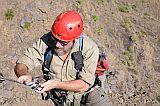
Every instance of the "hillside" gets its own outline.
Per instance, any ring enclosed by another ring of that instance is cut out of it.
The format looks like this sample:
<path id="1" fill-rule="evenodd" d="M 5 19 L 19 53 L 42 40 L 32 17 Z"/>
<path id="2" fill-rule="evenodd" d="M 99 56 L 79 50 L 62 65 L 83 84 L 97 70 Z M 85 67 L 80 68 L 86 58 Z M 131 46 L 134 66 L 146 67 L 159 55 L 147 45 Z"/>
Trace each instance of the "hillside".
<path id="1" fill-rule="evenodd" d="M 1 44 L 0 53 L 0 73 L 9 78 L 16 79 L 13 69 L 17 59 L 22 56 L 27 47 L 31 46 L 33 42 L 41 36 L 49 31 L 54 20 L 59 13 L 66 10 L 75 10 L 79 12 L 83 18 L 84 22 L 84 33 L 92 38 L 97 44 L 105 49 L 109 63 L 110 69 L 106 74 L 105 87 L 115 106 L 160 106 L 160 11 L 160 0 L 0 0 L 0 46 Z M 0 83 L 0 105 L 5 106 L 39 106 L 43 105 L 52 106 L 52 102 L 41 100 L 41 96 L 28 88 L 22 85 L 6 81 Z M 32 74 L 34 75 L 38 75 L 38 67 Z"/>

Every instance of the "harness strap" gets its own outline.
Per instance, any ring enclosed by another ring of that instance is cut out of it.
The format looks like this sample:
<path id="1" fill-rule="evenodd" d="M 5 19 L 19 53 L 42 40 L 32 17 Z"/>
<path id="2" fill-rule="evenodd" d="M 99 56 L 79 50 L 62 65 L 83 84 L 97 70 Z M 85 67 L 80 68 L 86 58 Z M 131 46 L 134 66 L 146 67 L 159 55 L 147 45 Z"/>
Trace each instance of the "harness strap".
<path id="1" fill-rule="evenodd" d="M 52 36 L 51 32 L 50 32 L 46 34 L 40 38 L 48 47 L 46 50 L 46 52 L 44 54 L 44 61 L 42 65 L 42 68 L 44 79 L 47 81 L 51 79 L 49 74 L 50 70 L 50 65 L 52 60 L 55 47 L 53 46 L 55 45 L 53 39 L 49 38 Z M 64 98 L 62 93 L 62 99 L 59 99 L 59 97 L 55 98 L 53 97 L 55 96 L 59 96 L 55 93 L 59 91 L 57 90 L 58 91 L 51 90 L 46 92 L 47 94 L 47 95 L 45 98 L 43 94 L 42 95 L 42 99 L 45 100 L 51 99 L 56 106 L 64 106 L 65 100 L 65 96 Z"/>
<path id="2" fill-rule="evenodd" d="M 79 51 L 83 51 L 83 36 L 82 33 L 79 39 Z"/>
<path id="3" fill-rule="evenodd" d="M 83 35 L 81 33 L 81 36 L 79 38 L 79 52 L 80 50 L 82 57 L 83 55 L 82 56 L 83 44 Z M 82 71 L 82 68 L 76 71 L 76 79 L 79 79 L 80 77 L 80 71 Z"/>
<path id="4" fill-rule="evenodd" d="M 53 39 L 51 39 L 51 36 L 53 36 L 51 32 L 50 32 L 46 34 L 40 38 L 48 47 L 46 50 L 46 52 L 44 54 L 44 61 L 42 66 L 42 70 L 43 72 L 44 78 L 46 81 L 50 79 L 49 76 L 50 66 L 53 55 L 54 49 L 55 48 L 54 45 L 55 45 Z"/>
<path id="5" fill-rule="evenodd" d="M 46 50 L 46 53 L 44 55 L 44 62 L 42 66 L 42 69 L 44 78 L 46 81 L 50 79 L 49 74 L 50 70 L 50 66 L 53 56 L 53 52 L 52 54 L 51 50 Z M 49 48 L 48 47 L 48 49 L 49 49 Z"/>

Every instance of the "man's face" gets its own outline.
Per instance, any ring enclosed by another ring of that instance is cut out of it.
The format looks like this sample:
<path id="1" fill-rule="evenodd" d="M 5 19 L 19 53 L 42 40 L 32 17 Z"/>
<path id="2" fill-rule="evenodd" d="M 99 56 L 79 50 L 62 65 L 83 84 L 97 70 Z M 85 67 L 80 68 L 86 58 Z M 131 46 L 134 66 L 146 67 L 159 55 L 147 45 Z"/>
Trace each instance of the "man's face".
<path id="1" fill-rule="evenodd" d="M 55 46 L 56 44 L 55 48 L 55 52 L 60 56 L 65 55 L 67 53 L 69 53 L 73 45 L 74 41 L 61 41 L 55 38 L 56 42 Z"/>

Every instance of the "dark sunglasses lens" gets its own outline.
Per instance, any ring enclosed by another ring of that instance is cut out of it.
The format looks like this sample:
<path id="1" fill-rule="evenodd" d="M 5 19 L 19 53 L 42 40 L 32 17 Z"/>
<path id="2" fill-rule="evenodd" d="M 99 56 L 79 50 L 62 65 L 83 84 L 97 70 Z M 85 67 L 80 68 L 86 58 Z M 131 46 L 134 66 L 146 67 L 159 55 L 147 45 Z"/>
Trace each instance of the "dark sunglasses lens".
<path id="1" fill-rule="evenodd" d="M 63 46 L 64 46 L 68 44 L 68 42 L 58 42 Z"/>
<path id="2" fill-rule="evenodd" d="M 61 41 L 54 37 L 55 36 L 50 36 L 50 37 L 56 45 L 57 41 L 58 42 L 63 46 L 65 46 L 70 42 Z"/>

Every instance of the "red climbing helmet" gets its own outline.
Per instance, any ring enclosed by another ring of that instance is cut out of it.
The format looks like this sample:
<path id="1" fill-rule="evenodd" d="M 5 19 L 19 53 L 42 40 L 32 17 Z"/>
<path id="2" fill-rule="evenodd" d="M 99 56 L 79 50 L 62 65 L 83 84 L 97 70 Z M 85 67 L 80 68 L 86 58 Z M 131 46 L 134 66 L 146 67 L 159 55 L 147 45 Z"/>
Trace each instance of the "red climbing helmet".
<path id="1" fill-rule="evenodd" d="M 71 41 L 79 37 L 80 37 L 81 34 L 83 29 L 83 22 L 81 17 L 80 14 L 75 11 L 68 11 L 64 12 L 59 15 L 58 15 L 51 28 L 51 29 L 53 36 L 59 40 L 64 41 Z"/>

